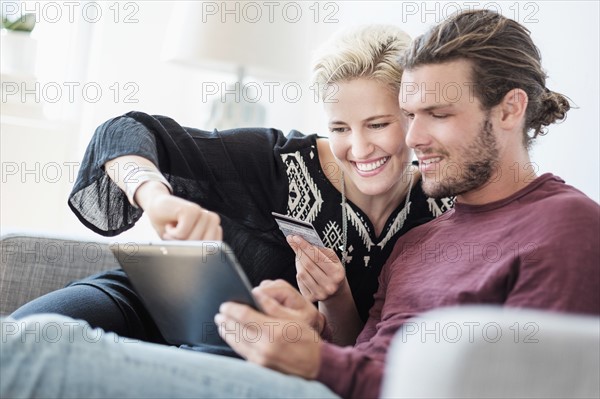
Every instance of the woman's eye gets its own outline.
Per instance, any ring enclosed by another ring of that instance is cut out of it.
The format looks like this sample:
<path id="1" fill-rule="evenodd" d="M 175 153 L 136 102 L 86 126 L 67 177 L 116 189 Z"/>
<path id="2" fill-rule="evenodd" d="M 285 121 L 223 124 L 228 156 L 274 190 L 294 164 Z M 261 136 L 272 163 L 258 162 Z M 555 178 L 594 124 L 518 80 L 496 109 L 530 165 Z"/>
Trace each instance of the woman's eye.
<path id="1" fill-rule="evenodd" d="M 375 130 L 384 128 L 388 126 L 390 124 L 386 122 L 387 123 L 378 123 L 369 125 L 370 128 Z"/>
<path id="2" fill-rule="evenodd" d="M 331 133 L 343 133 L 347 131 L 348 129 L 345 127 L 330 127 L 329 129 Z"/>

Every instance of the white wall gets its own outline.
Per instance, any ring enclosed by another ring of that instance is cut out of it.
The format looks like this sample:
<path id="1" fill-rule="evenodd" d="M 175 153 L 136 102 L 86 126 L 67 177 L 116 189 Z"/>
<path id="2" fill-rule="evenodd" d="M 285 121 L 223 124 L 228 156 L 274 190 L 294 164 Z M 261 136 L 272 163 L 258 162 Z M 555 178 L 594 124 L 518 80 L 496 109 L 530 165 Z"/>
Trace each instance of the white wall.
<path id="1" fill-rule="evenodd" d="M 456 2 L 452 1 L 440 2 L 361 1 L 340 3 L 339 25 L 343 26 L 364 23 L 382 23 L 399 24 L 413 37 L 425 32 L 428 27 L 455 11 L 457 3 L 474 9 L 478 5 L 502 12 L 505 16 L 516 19 L 528 28 L 542 55 L 542 63 L 549 76 L 547 85 L 551 90 L 566 94 L 578 109 L 572 109 L 563 123 L 551 126 L 547 135 L 538 139 L 532 151 L 532 162 L 538 166 L 538 173 L 551 172 L 561 177 L 568 183 L 578 188 L 596 201 L 600 200 L 600 182 L 599 103 L 600 83 L 599 44 L 600 33 L 598 21 L 599 3 L 594 1 L 544 1 Z"/>
<path id="2" fill-rule="evenodd" d="M 82 85 L 90 83 L 102 88 L 102 94 L 97 102 L 88 101 L 80 95 L 73 100 L 46 106 L 49 117 L 62 117 L 79 127 L 72 132 L 72 141 L 78 149 L 68 158 L 78 162 L 95 127 L 107 119 L 132 110 L 138 110 L 171 116 L 184 125 L 211 128 L 204 125 L 208 115 L 209 104 L 201 93 L 202 82 L 225 82 L 233 77 L 215 72 L 189 69 L 164 62 L 160 57 L 169 17 L 175 2 L 161 1 L 135 1 L 137 2 L 101 3 L 102 15 L 95 23 L 73 22 L 66 20 L 66 7 L 61 21 L 52 23 L 42 17 L 35 32 L 40 45 L 38 75 L 41 81 L 77 81 Z M 499 9 L 503 14 L 520 20 L 531 32 L 543 55 L 543 63 L 550 77 L 548 87 L 569 96 L 578 108 L 571 111 L 565 123 L 551 127 L 549 134 L 540 139 L 533 152 L 533 160 L 539 167 L 539 173 L 551 170 L 595 200 L 600 200 L 598 121 L 599 100 L 599 50 L 598 3 L 572 1 L 512 2 L 479 2 L 481 6 Z M 351 1 L 347 2 L 302 2 L 303 14 L 298 23 L 306 25 L 303 34 L 306 48 L 314 48 L 334 31 L 349 26 L 370 23 L 399 24 L 413 36 L 423 33 L 428 27 L 456 9 L 455 5 L 471 6 L 477 2 L 444 2 Z M 262 102 L 269 106 L 266 125 L 286 131 L 294 128 L 307 133 L 325 133 L 325 121 L 320 104 L 316 102 L 307 82 L 310 66 L 310 56 L 304 48 L 273 48 L 273 57 L 285 57 L 288 52 L 303 52 L 306 59 L 305 74 L 281 82 L 294 82 L 302 88 L 302 94 L 297 102 L 291 102 L 278 90 L 271 104 L 265 96 Z M 64 232 L 88 234 L 65 206 L 61 223 L 40 220 L 40 229 L 60 228 Z M 147 224 L 143 224 L 130 233 L 134 237 L 154 237 Z M 19 191 L 3 192 L 2 198 L 18 198 Z M 282 18 L 283 2 L 275 9 L 274 18 Z M 28 211 L 2 208 L 3 215 Z M 3 141 L 3 146 L 17 146 L 23 144 Z M 44 213 L 44 201 L 39 201 L 39 213 Z M 88 6 L 88 20 L 96 17 Z M 258 1 L 257 5 L 267 12 L 264 2 Z M 75 8 L 76 18 L 83 11 Z M 14 218 L 11 226 L 20 227 Z M 11 152 L 11 148 L 3 149 L 3 154 Z M 73 181 L 64 181 L 65 189 Z M 45 209 L 56 214 L 56 209 Z M 268 23 L 265 16 L 260 22 Z"/>

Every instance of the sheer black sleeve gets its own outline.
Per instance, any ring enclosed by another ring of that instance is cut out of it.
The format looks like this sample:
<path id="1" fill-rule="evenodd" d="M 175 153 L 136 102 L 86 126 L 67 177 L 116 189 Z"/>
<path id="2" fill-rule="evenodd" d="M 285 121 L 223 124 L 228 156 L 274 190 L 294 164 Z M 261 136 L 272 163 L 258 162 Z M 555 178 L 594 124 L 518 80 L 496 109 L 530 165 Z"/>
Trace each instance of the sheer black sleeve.
<path id="1" fill-rule="evenodd" d="M 104 171 L 104 164 L 108 161 L 124 155 L 137 155 L 147 158 L 157 166 L 172 186 L 175 195 L 197 203 L 206 208 L 219 213 L 247 228 L 260 231 L 272 229 L 274 223 L 270 211 L 286 212 L 288 179 L 279 152 L 296 138 L 307 137 L 293 131 L 287 138 L 276 129 L 240 129 L 210 132 L 181 126 L 172 119 L 162 116 L 152 116 L 138 112 L 131 112 L 110 120 L 98 127 L 87 149 L 76 181 L 68 201 L 70 207 L 84 225 L 101 235 L 114 236 L 132 227 L 141 216 L 142 211 L 130 205 L 125 195 Z"/>

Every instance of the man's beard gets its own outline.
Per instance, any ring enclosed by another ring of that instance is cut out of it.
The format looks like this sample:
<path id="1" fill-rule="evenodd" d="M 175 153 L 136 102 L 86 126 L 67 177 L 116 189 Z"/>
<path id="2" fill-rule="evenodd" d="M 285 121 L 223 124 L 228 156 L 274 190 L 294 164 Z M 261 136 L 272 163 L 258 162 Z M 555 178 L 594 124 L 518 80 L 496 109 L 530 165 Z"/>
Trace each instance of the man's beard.
<path id="1" fill-rule="evenodd" d="M 484 121 L 480 133 L 468 147 L 461 152 L 459 163 L 447 165 L 446 164 L 443 171 L 431 179 L 423 175 L 423 190 L 428 197 L 437 198 L 450 197 L 460 195 L 483 186 L 491 177 L 498 165 L 499 151 L 497 145 L 497 141 L 493 133 L 493 127 L 488 115 Z"/>

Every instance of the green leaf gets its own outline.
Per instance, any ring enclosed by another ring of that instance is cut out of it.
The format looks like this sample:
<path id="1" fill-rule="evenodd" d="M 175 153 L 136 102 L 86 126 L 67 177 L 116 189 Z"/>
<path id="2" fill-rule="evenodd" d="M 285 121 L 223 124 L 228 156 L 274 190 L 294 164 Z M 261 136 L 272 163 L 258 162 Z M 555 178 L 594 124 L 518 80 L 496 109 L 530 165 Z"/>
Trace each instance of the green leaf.
<path id="1" fill-rule="evenodd" d="M 30 32 L 34 29 L 36 21 L 36 17 L 34 13 L 28 13 L 12 21 L 7 18 L 2 16 L 0 27 L 4 29 L 16 31 Z"/>

